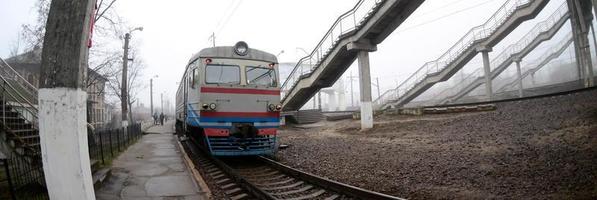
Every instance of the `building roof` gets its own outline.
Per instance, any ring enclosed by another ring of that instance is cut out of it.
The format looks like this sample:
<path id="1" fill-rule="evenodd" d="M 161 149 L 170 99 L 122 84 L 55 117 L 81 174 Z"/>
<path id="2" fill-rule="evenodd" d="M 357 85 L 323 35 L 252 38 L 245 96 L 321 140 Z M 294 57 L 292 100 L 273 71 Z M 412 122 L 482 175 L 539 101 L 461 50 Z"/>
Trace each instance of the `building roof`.
<path id="1" fill-rule="evenodd" d="M 41 55 L 42 49 L 38 48 L 31 51 L 26 52 L 6 59 L 5 60 L 8 64 L 16 70 L 25 70 L 35 74 L 40 74 L 41 70 Z M 108 79 L 100 74 L 94 70 L 88 67 L 88 76 L 92 77 L 97 80 L 100 80 L 104 82 L 108 81 Z"/>

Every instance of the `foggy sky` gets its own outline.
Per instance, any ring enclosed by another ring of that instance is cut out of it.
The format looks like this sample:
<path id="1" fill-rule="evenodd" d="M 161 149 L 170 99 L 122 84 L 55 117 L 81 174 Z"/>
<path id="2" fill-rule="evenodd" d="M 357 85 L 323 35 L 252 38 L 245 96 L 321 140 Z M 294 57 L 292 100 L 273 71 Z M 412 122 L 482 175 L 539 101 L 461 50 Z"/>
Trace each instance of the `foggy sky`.
<path id="1" fill-rule="evenodd" d="M 154 82 L 154 102 L 159 99 L 159 94 L 163 92 L 173 101 L 177 86 L 190 56 L 203 48 L 210 47 L 211 43 L 208 39 L 212 33 L 216 32 L 216 45 L 230 46 L 239 41 L 246 41 L 251 48 L 255 48 L 275 54 L 285 50 L 279 57 L 279 62 L 294 62 L 306 55 L 299 48 L 311 51 L 339 15 L 353 7 L 357 0 L 303 0 L 299 1 L 281 0 L 172 0 L 168 1 L 148 0 L 120 0 L 115 4 L 119 12 L 131 27 L 143 26 L 145 31 L 133 33 L 133 39 L 139 45 L 140 53 L 148 66 L 144 74 L 147 84 L 153 75 L 160 75 Z M 383 91 L 394 87 L 425 63 L 436 59 L 473 27 L 483 24 L 506 0 L 427 0 L 411 17 L 388 37 L 370 56 L 372 79 L 379 77 Z M 31 22 L 35 19 L 32 7 L 36 0 L 1 0 L 0 5 L 0 25 L 4 31 L 0 31 L 0 57 L 7 58 L 9 44 L 14 41 L 22 23 Z M 524 23 L 494 49 L 490 56 L 499 54 L 503 48 L 515 42 L 539 21 L 544 19 L 565 0 L 553 0 L 537 18 Z M 464 70 L 470 72 L 479 67 L 480 60 L 478 55 Z M 145 105 L 149 104 L 148 86 L 145 95 L 138 96 Z M 355 63 L 346 73 L 352 71 L 354 76 L 358 74 Z M 375 91 L 373 97 L 378 97 Z"/>

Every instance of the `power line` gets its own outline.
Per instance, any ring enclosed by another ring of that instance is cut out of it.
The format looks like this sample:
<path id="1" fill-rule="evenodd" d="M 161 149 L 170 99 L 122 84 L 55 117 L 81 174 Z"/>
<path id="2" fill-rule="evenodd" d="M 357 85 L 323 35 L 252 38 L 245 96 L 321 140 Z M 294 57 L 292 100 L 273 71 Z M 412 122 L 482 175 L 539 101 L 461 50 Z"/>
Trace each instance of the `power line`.
<path id="1" fill-rule="evenodd" d="M 214 32 L 218 33 L 223 29 L 225 28 L 228 23 L 239 7 L 241 5 L 242 1 L 236 1 L 237 3 L 230 13 L 227 16 L 224 21 L 224 23 Z"/>
<path id="2" fill-rule="evenodd" d="M 425 22 L 414 25 L 401 30 L 398 30 L 397 33 L 405 32 L 405 31 L 409 30 L 425 25 L 435 22 L 444 18 L 450 16 L 466 11 L 471 9 L 479 7 L 488 3 L 492 2 L 494 0 L 488 0 L 463 9 L 452 12 L 433 19 L 431 20 L 425 21 Z"/>

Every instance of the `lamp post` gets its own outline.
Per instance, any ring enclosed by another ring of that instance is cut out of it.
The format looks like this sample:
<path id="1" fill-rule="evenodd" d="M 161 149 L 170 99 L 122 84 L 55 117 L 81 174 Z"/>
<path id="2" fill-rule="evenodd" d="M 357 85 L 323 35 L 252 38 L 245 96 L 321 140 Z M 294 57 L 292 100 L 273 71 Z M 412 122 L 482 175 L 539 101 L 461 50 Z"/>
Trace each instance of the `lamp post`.
<path id="1" fill-rule="evenodd" d="M 153 116 L 154 113 L 153 108 L 153 88 L 152 81 L 153 83 L 153 78 L 158 78 L 158 75 L 154 75 L 151 79 L 150 77 L 150 111 L 151 111 L 150 115 Z"/>
<path id="2" fill-rule="evenodd" d="M 125 41 L 123 49 L 124 49 L 123 62 L 122 78 L 121 87 L 121 94 L 122 126 L 124 127 L 128 126 L 128 120 L 127 115 L 128 107 L 127 103 L 128 103 L 127 99 L 128 95 L 127 86 L 127 73 L 128 63 L 129 57 L 128 59 L 129 42 L 131 35 L 131 33 L 137 30 L 142 31 L 144 27 L 137 27 L 126 33 L 124 37 Z"/>
<path id="3" fill-rule="evenodd" d="M 164 112 L 163 105 L 163 91 L 161 94 L 161 114 L 165 113 Z"/>

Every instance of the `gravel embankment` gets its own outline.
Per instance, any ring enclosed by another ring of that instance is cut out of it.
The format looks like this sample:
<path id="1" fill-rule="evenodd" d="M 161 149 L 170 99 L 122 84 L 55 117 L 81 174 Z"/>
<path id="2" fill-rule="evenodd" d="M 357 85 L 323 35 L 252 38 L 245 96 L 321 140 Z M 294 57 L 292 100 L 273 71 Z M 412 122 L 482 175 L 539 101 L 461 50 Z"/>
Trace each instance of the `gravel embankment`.
<path id="1" fill-rule="evenodd" d="M 597 199 L 597 89 L 576 94 L 515 102 L 497 103 L 498 110 L 489 112 L 416 116 L 381 116 L 377 118 L 373 129 L 363 132 L 359 131 L 359 121 L 350 120 L 323 123 L 321 127 L 304 129 L 291 128 L 280 131 L 281 142 L 291 146 L 278 153 L 277 158 L 284 163 L 312 173 L 364 188 L 410 199 L 494 199 Z"/>

